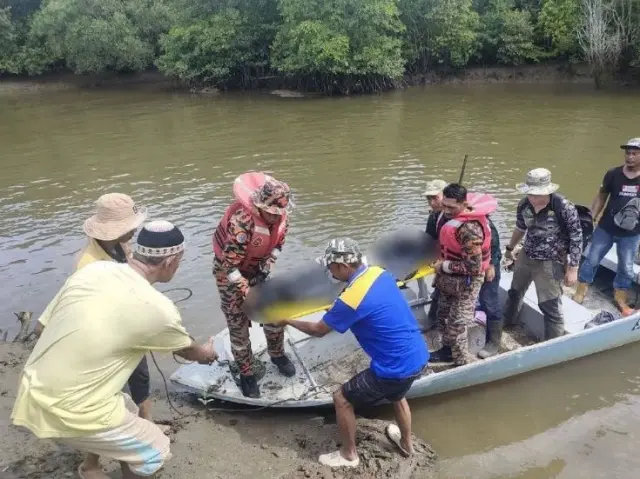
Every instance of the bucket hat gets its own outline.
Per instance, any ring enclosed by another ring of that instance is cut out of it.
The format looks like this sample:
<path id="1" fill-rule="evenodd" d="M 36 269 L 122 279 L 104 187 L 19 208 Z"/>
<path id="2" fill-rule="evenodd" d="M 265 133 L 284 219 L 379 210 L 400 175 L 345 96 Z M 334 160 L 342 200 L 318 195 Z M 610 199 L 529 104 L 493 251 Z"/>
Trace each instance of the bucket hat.
<path id="1" fill-rule="evenodd" d="M 108 241 L 115 240 L 133 230 L 136 230 L 145 220 L 147 216 L 147 211 L 145 207 L 137 205 L 129 195 L 118 193 L 108 193 L 100 197 L 96 202 L 96 211 L 94 215 L 89 218 L 84 222 L 83 229 L 86 235 L 97 240 Z"/>

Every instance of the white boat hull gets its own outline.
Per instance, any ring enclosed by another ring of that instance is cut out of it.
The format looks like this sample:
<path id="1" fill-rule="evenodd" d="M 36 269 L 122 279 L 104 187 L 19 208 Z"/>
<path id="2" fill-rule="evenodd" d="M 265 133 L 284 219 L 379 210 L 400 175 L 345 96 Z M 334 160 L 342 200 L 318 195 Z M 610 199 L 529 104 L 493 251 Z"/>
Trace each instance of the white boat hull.
<path id="1" fill-rule="evenodd" d="M 349 377 L 335 373 L 335 365 L 344 366 L 349 375 L 367 367 L 358 344 L 350 332 L 343 335 L 333 332 L 323 338 L 312 338 L 292 328 L 287 328 L 285 335 L 285 350 L 296 366 L 297 374 L 292 379 L 281 376 L 266 354 L 266 341 L 261 328 L 255 325 L 250 330 L 252 347 L 257 357 L 267 363 L 267 372 L 260 384 L 263 397 L 256 399 L 244 397 L 230 375 L 227 361 L 232 359 L 228 329 L 216 335 L 216 348 L 220 354 L 220 362 L 210 366 L 191 364 L 181 366 L 171 377 L 171 381 L 181 390 L 227 401 L 249 405 L 291 408 L 326 406 L 332 404 L 332 390 Z M 584 330 L 584 325 L 594 314 L 565 296 L 563 303 L 567 334 L 561 337 L 521 348 L 463 366 L 427 375 L 415 381 L 406 397 L 411 398 L 423 397 L 496 381 L 622 346 L 640 340 L 640 313 L 589 329 Z M 542 316 L 538 309 L 531 289 L 526 296 L 520 319 L 534 336 L 539 336 L 542 324 Z M 501 293 L 504 297 L 511 281 L 511 274 L 505 274 L 501 281 Z M 426 316 L 425 307 L 419 305 L 414 308 L 418 320 L 423 326 Z M 321 319 L 322 312 L 304 318 L 311 321 Z M 422 296 L 428 295 L 425 284 L 431 284 L 428 280 L 420 286 Z M 472 351 L 484 346 L 476 340 L 471 346 Z M 348 362 L 354 357 L 361 357 L 352 366 Z"/>

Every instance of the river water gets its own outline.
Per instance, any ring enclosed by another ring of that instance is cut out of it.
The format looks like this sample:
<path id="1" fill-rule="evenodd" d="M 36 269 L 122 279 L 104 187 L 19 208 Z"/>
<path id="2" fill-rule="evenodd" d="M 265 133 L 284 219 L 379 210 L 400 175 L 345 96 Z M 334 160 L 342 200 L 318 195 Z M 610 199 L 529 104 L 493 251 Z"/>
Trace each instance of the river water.
<path id="1" fill-rule="evenodd" d="M 72 270 L 74 257 L 84 244 L 81 224 L 92 212 L 96 198 L 107 191 L 123 191 L 149 207 L 151 217 L 171 220 L 184 229 L 189 246 L 182 265 L 171 287 L 190 287 L 195 295 L 182 306 L 185 323 L 192 334 L 201 340 L 225 327 L 211 273 L 211 234 L 231 197 L 231 183 L 238 174 L 249 169 L 268 170 L 291 185 L 298 203 L 278 268 L 284 269 L 299 260 L 317 256 L 331 236 L 348 235 L 367 245 L 384 232 L 403 225 L 423 226 L 427 210 L 420 193 L 427 179 L 456 180 L 464 154 L 471 155 L 464 182 L 472 189 L 491 192 L 501 200 L 496 221 L 505 239 L 514 225 L 514 208 L 520 196 L 513 188 L 532 167 L 548 167 L 564 193 L 579 203 L 590 204 L 605 170 L 622 162 L 621 143 L 639 134 L 640 114 L 637 92 L 595 93 L 589 86 L 492 85 L 415 88 L 378 96 L 325 99 L 290 99 L 254 94 L 203 97 L 136 90 L 37 92 L 15 89 L 0 94 L 0 274 L 2 278 L 0 328 L 17 331 L 12 311 L 29 310 L 39 314 Z M 441 477 L 518 477 L 522 478 L 635 477 L 640 461 L 632 448 L 640 431 L 638 346 L 631 346 L 491 385 L 412 402 L 415 432 L 430 442 L 443 459 Z"/>

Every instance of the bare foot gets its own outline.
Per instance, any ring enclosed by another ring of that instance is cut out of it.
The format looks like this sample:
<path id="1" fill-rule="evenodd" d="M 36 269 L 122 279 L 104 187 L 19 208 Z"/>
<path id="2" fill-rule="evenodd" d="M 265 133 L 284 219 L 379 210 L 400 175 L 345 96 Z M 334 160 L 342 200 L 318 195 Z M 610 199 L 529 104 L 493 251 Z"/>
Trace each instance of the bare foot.
<path id="1" fill-rule="evenodd" d="M 95 468 L 85 469 L 82 463 L 78 468 L 78 474 L 81 479 L 110 479 L 110 476 L 103 472 L 101 468 Z"/>

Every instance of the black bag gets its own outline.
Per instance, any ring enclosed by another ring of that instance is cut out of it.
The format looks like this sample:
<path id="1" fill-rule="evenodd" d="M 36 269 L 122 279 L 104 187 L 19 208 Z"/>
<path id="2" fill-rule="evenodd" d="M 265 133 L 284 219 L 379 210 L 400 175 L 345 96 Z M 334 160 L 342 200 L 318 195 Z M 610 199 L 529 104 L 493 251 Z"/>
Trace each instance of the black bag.
<path id="1" fill-rule="evenodd" d="M 575 207 L 577 211 L 581 227 L 583 240 L 582 244 L 583 252 L 591 240 L 594 230 L 594 224 L 591 210 L 585 206 L 576 204 Z M 562 213 L 564 205 L 564 197 L 558 194 L 551 194 L 551 206 L 559 226 L 565 235 L 568 236 L 568 230 L 562 216 Z"/>

